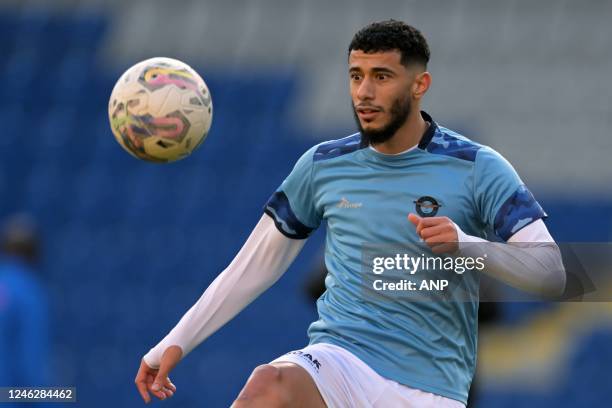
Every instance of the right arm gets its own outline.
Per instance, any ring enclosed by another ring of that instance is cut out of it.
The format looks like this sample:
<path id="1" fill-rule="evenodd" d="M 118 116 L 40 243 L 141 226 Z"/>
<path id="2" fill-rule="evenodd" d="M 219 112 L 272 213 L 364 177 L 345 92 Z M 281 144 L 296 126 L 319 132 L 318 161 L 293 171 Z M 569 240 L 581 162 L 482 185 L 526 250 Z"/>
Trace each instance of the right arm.
<path id="1" fill-rule="evenodd" d="M 263 215 L 244 245 L 230 264 L 212 283 L 198 300 L 164 339 L 144 356 L 145 361 L 151 368 L 158 368 L 162 354 L 168 346 L 176 345 L 180 347 L 184 356 L 236 315 L 281 277 L 301 250 L 306 241 L 290 239 L 278 231 L 272 219 L 267 215 Z"/>
<path id="2" fill-rule="evenodd" d="M 150 402 L 149 390 L 162 399 L 173 394 L 175 388 L 167 378 L 167 374 L 176 364 L 182 358 L 208 337 L 230 320 L 281 277 L 306 243 L 306 239 L 292 239 L 281 233 L 270 216 L 264 214 L 239 252 L 227 268 L 213 281 L 200 298 L 186 313 L 168 335 L 145 355 L 136 379 L 136 384 L 145 402 Z M 173 360 L 164 367 L 163 359 Z"/>
<path id="3" fill-rule="evenodd" d="M 264 291 L 280 278 L 300 251 L 310 233 L 319 226 L 322 216 L 313 196 L 314 187 L 312 181 L 315 146 L 302 155 L 289 175 L 268 201 L 265 208 L 265 213 L 233 261 L 213 282 L 196 303 L 162 341 L 154 347 L 144 356 L 136 378 L 136 385 L 145 402 L 150 402 L 149 390 L 160 399 L 172 396 L 176 389 L 167 376 L 176 364 L 188 353 L 237 314 Z"/>

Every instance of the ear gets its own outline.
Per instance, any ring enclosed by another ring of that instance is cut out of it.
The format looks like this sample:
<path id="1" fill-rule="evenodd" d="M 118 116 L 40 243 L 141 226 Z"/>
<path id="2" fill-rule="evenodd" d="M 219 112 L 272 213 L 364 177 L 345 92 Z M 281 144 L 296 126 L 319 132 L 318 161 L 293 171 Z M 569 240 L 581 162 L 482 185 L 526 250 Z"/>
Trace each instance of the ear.
<path id="1" fill-rule="evenodd" d="M 428 71 L 424 71 L 416 74 L 415 79 L 412 86 L 412 94 L 414 99 L 421 99 L 425 94 L 428 90 L 431 84 L 432 79 L 431 75 Z"/>

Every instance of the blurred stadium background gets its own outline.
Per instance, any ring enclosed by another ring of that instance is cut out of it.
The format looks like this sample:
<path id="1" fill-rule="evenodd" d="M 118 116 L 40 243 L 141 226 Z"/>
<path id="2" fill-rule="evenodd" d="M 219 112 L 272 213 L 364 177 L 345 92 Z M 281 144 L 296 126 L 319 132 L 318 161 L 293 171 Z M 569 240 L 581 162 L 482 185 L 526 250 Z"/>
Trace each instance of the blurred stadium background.
<path id="1" fill-rule="evenodd" d="M 321 140 L 341 137 L 353 132 L 346 77 L 346 49 L 354 31 L 373 20 L 399 18 L 421 29 L 430 42 L 434 83 L 424 105 L 434 119 L 502 152 L 515 166 L 550 215 L 548 226 L 559 241 L 610 241 L 612 233 L 612 134 L 612 80 L 612 2 L 601 0 L 571 1 L 388 1 L 384 2 L 303 0 L 299 1 L 95 0 L 1 1 L 0 9 L 0 124 L 0 217 L 26 210 L 38 218 L 45 242 L 43 273 L 51 301 L 51 384 L 77 386 L 80 407 L 140 406 L 133 381 L 141 356 L 167 332 L 236 253 L 261 214 L 262 206 L 304 149 Z M 612 398 L 612 312 L 610 303 L 544 305 L 502 303 L 500 323 L 483 331 L 481 338 L 479 407 L 605 407 Z M 307 324 L 315 318 L 314 306 L 301 289 L 308 273 L 316 267 L 323 236 L 319 232 L 279 283 L 180 364 L 173 377 L 180 391 L 167 407 L 227 407 L 253 368 L 305 343 Z M 171 165 L 148 164 L 129 157 L 114 140 L 106 120 L 107 101 L 116 78 L 131 64 L 154 55 L 184 59 L 201 73 L 211 89 L 215 111 L 210 137 L 192 157 Z"/>

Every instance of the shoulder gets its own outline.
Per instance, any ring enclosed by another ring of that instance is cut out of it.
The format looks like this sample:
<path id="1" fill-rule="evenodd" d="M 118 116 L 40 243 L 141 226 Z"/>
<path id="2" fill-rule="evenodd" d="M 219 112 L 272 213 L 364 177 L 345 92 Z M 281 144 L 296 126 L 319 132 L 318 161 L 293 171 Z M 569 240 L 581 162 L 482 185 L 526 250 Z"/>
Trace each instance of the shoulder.
<path id="1" fill-rule="evenodd" d="M 315 146 L 311 149 L 312 153 L 312 158 L 314 162 L 332 159 L 341 156 L 352 153 L 362 148 L 361 143 L 361 136 L 359 132 L 342 138 L 323 142 Z"/>
<path id="2" fill-rule="evenodd" d="M 454 131 L 444 127 L 438 126 L 433 136 L 426 149 L 430 153 L 452 157 L 474 163 L 477 168 L 501 168 L 511 169 L 512 167 L 508 161 L 498 152 L 489 146 L 478 143 Z"/>
<path id="3" fill-rule="evenodd" d="M 482 177 L 497 177 L 506 175 L 516 179 L 517 176 L 516 171 L 509 161 L 498 152 L 489 146 L 483 146 L 477 153 L 475 161 L 475 172 L 479 174 Z"/>
<path id="4" fill-rule="evenodd" d="M 475 142 L 468 138 L 456 132 L 441 126 L 437 126 L 431 139 L 426 148 L 429 153 L 451 157 L 454 157 L 466 161 L 475 162 L 478 154 L 481 150 L 487 148 L 486 146 Z"/>
<path id="5" fill-rule="evenodd" d="M 361 138 L 359 133 L 357 133 L 340 139 L 325 141 L 311 147 L 301 155 L 296 164 L 296 168 L 302 168 L 311 167 L 313 163 L 335 158 L 351 153 L 360 149 L 361 148 L 360 144 Z"/>

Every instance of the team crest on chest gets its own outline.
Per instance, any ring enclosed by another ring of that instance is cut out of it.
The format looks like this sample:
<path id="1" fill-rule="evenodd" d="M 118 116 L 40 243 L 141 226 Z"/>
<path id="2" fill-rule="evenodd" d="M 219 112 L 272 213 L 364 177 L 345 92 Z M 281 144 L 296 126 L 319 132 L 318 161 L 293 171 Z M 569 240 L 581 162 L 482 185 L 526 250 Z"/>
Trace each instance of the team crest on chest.
<path id="1" fill-rule="evenodd" d="M 415 205 L 416 212 L 422 217 L 433 217 L 437 214 L 438 210 L 441 206 L 436 199 L 430 196 L 423 196 L 414 201 Z"/>

